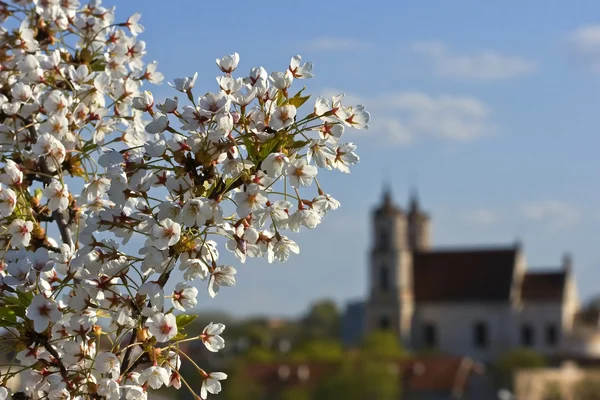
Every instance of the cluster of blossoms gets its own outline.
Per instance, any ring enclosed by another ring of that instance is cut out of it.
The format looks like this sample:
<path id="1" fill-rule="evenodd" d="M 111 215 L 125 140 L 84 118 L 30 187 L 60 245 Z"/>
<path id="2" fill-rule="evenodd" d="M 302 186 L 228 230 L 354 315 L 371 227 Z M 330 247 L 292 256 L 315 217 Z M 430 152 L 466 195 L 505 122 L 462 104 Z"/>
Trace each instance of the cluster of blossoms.
<path id="1" fill-rule="evenodd" d="M 17 375 L 21 384 L 14 397 L 29 399 L 145 399 L 152 388 L 186 386 L 198 399 L 220 392 L 225 373 L 205 371 L 180 349 L 180 343 L 198 340 L 214 353 L 224 347 L 224 325 L 210 323 L 200 334 L 183 330 L 195 318 L 189 314 L 197 304 L 198 286 L 203 281 L 210 297 L 215 297 L 221 287 L 235 285 L 236 268 L 218 262 L 220 245 L 244 263 L 247 257 L 284 261 L 300 247 L 284 233 L 315 228 L 329 211 L 338 208 L 340 203 L 322 189 L 317 178 L 318 169 L 347 171 L 358 161 L 354 144 L 340 142 L 346 127 L 367 128 L 369 115 L 362 106 L 343 106 L 343 95 L 318 99 L 303 118 L 296 113 L 310 97 L 290 90 L 295 80 L 311 78 L 313 65 L 293 56 L 285 71 L 269 73 L 262 67 L 252 68 L 246 78 L 232 76 L 239 63 L 238 53 L 215 60 L 220 71 L 215 92 L 193 95 L 197 75 L 175 80 L 171 85 L 189 103 L 182 106 L 176 96 L 156 105 L 151 92 L 140 90 L 143 82 L 160 83 L 163 78 L 155 63 L 144 64 L 145 44 L 136 37 L 143 30 L 137 13 L 122 23 L 114 22 L 114 9 L 103 8 L 98 0 L 82 6 L 78 0 L 15 0 L 11 3 L 0 1 L 0 179 L 0 327 L 4 328 L 0 341 L 14 351 L 13 364 L 0 374 L 0 400 L 11 396 L 6 384 Z M 202 383 L 186 382 L 178 372 L 183 362 L 196 367 Z M 164 288 L 169 280 L 180 279 L 172 292 Z"/>

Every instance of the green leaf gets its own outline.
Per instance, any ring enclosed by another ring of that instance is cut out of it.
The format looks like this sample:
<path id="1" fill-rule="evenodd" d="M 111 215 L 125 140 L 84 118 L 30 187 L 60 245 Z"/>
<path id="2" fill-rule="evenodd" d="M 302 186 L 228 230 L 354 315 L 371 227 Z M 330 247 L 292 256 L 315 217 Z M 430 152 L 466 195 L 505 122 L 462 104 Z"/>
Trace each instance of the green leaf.
<path id="1" fill-rule="evenodd" d="M 23 292 L 17 291 L 17 295 L 19 300 L 20 300 L 20 305 L 27 307 L 30 305 L 33 298 L 33 293 L 31 292 Z"/>
<path id="2" fill-rule="evenodd" d="M 273 150 L 277 148 L 277 147 L 280 143 L 280 138 L 276 136 L 272 138 L 261 144 L 260 149 L 258 154 L 258 158 L 260 161 L 264 160 L 267 156 L 273 152 Z"/>
<path id="3" fill-rule="evenodd" d="M 288 104 L 295 106 L 296 108 L 300 108 L 311 96 L 309 94 L 308 96 L 296 97 L 291 98 L 288 100 Z"/>
<path id="4" fill-rule="evenodd" d="M 98 71 L 96 72 L 104 71 L 107 63 L 104 61 L 97 59 L 98 60 L 94 60 L 91 64 L 91 67 L 92 71 Z"/>
<path id="5" fill-rule="evenodd" d="M 178 332 L 173 338 L 172 340 L 174 341 L 178 341 L 184 339 L 189 335 Z"/>
<path id="6" fill-rule="evenodd" d="M 17 324 L 17 314 L 13 306 L 9 308 L 8 307 L 6 308 L 0 308 L 0 326 L 4 327 L 9 326 L 13 326 Z"/>
<path id="7" fill-rule="evenodd" d="M 197 317 L 197 315 L 190 315 L 182 314 L 176 316 L 176 323 L 178 330 L 178 331 L 183 329 L 188 325 L 192 323 Z"/>
<path id="8" fill-rule="evenodd" d="M 278 93 L 276 99 L 276 103 L 278 107 L 279 107 L 285 104 L 287 99 L 283 93 L 284 92 L 278 91 Z"/>
<path id="9" fill-rule="evenodd" d="M 90 151 L 98 147 L 97 143 L 89 142 L 82 148 L 81 152 L 85 153 Z"/>
<path id="10" fill-rule="evenodd" d="M 245 135 L 246 136 L 241 136 L 249 156 L 252 161 L 255 161 L 257 157 L 256 147 L 255 143 L 250 140 L 249 136 Z"/>
<path id="11" fill-rule="evenodd" d="M 21 303 L 20 299 L 16 297 L 5 297 L 2 299 L 5 303 L 19 306 Z"/>
<path id="12" fill-rule="evenodd" d="M 285 103 L 285 104 L 289 104 L 294 106 L 297 108 L 299 108 L 312 96 L 308 95 L 306 96 L 302 96 L 302 92 L 307 88 L 305 87 L 304 87 L 292 97 L 288 99 Z"/>
<path id="13" fill-rule="evenodd" d="M 293 141 L 289 146 L 288 144 L 288 149 L 300 149 L 304 147 L 310 143 L 309 141 Z"/>
<path id="14" fill-rule="evenodd" d="M 238 177 L 230 177 L 232 178 L 227 178 L 225 181 L 224 187 L 225 189 L 225 194 L 229 189 L 238 179 Z"/>
<path id="15" fill-rule="evenodd" d="M 204 181 L 201 189 L 200 187 L 197 192 L 196 195 L 208 198 L 210 197 L 212 193 L 218 185 L 220 181 L 215 181 L 215 182 L 211 184 L 210 182 L 206 181 Z"/>

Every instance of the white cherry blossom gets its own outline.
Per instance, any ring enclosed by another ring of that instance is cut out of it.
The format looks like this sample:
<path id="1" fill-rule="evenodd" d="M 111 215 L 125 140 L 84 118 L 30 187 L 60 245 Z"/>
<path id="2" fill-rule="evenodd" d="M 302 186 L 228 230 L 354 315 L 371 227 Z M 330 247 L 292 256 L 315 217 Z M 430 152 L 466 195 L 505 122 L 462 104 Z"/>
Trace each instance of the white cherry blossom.
<path id="1" fill-rule="evenodd" d="M 254 211 L 258 210 L 264 207 L 267 201 L 267 197 L 264 196 L 261 190 L 259 185 L 252 183 L 243 191 L 239 192 L 235 194 L 235 201 L 237 205 L 237 209 L 236 210 L 240 218 L 244 218 Z"/>
<path id="2" fill-rule="evenodd" d="M 66 185 L 61 183 L 57 181 L 54 181 L 45 189 L 44 194 L 48 200 L 48 209 L 52 211 L 62 211 L 66 210 L 69 204 L 69 193 Z"/>
<path id="3" fill-rule="evenodd" d="M 143 371 L 140 375 L 139 379 L 139 383 L 142 384 L 146 383 L 154 389 L 158 389 L 164 385 L 167 385 L 169 382 L 169 375 L 166 369 L 162 367 L 158 366 L 151 366 Z"/>
<path id="4" fill-rule="evenodd" d="M 200 395 L 203 399 L 207 399 L 208 393 L 217 394 L 221 392 L 222 388 L 220 381 L 226 379 L 227 375 L 221 372 L 214 372 L 207 375 L 203 380 Z"/>
<path id="5" fill-rule="evenodd" d="M 168 218 L 166 218 L 155 225 L 152 229 L 153 240 L 152 243 L 158 250 L 163 250 L 175 244 L 180 240 L 181 230 L 181 225 Z"/>
<path id="6" fill-rule="evenodd" d="M 223 58 L 215 60 L 222 72 L 230 74 L 236 69 L 240 59 L 238 53 L 234 53 L 223 57 Z"/>
<path id="7" fill-rule="evenodd" d="M 225 266 L 221 265 L 214 268 L 214 269 L 211 273 L 209 281 L 208 286 L 209 295 L 213 298 L 218 294 L 220 286 L 234 286 L 236 282 L 234 274 L 235 275 L 237 272 L 235 268 L 231 266 Z"/>
<path id="8" fill-rule="evenodd" d="M 173 306 L 177 309 L 181 311 L 186 311 L 186 309 L 191 309 L 195 307 L 198 303 L 196 298 L 198 294 L 198 289 L 184 282 L 181 282 L 176 285 L 172 297 Z"/>
<path id="9" fill-rule="evenodd" d="M 275 112 L 272 116 L 270 122 L 270 126 L 275 130 L 279 130 L 291 126 L 294 122 L 296 115 L 297 110 L 295 106 L 291 105 L 283 105 L 285 106 L 278 107 Z"/>
<path id="10" fill-rule="evenodd" d="M 175 316 L 172 314 L 157 313 L 150 317 L 145 324 L 148 329 L 150 334 L 155 337 L 158 342 L 166 342 L 172 339 L 177 333 L 177 328 Z"/>
<path id="11" fill-rule="evenodd" d="M 217 323 L 217 324 L 212 322 L 205 327 L 200 337 L 204 344 L 207 349 L 212 352 L 216 352 L 224 348 L 225 344 L 224 339 L 220 336 L 223 332 L 225 328 L 224 324 Z"/>
<path id="12" fill-rule="evenodd" d="M 315 75 L 312 72 L 313 66 L 313 62 L 308 62 L 301 64 L 302 59 L 300 55 L 297 55 L 292 58 L 290 62 L 289 69 L 295 79 L 306 79 L 311 78 Z"/>
<path id="13" fill-rule="evenodd" d="M 203 79 L 196 89 L 197 73 L 172 80 L 173 91 L 185 94 L 158 102 L 151 86 L 165 79 L 154 61 L 146 60 L 154 46 L 146 46 L 139 12 L 123 19 L 99 1 L 57 0 L 38 1 L 16 0 L 1 10 L 2 30 L 0 70 L 3 84 L 0 107 L 0 307 L 10 308 L 5 320 L 10 340 L 29 346 L 17 351 L 11 370 L 18 371 L 24 396 L 33 399 L 82 399 L 93 395 L 111 400 L 154 398 L 156 390 L 186 390 L 179 369 L 188 367 L 176 325 L 190 321 L 200 301 L 197 280 L 207 281 L 208 297 L 215 297 L 222 286 L 235 286 L 237 269 L 221 260 L 223 251 L 231 253 L 243 264 L 248 257 L 283 262 L 301 250 L 289 233 L 315 227 L 341 204 L 315 179 L 320 168 L 347 173 L 359 160 L 355 144 L 341 141 L 346 128 L 367 128 L 371 116 L 362 105 L 347 105 L 343 95 L 317 99 L 310 105 L 300 106 L 311 96 L 302 88 L 293 88 L 296 80 L 312 78 L 314 66 L 297 55 L 280 64 L 280 72 L 269 72 L 262 66 L 251 67 L 246 76 L 239 73 L 240 56 L 237 52 L 217 58 L 217 79 Z M 211 353 L 224 349 L 224 325 L 214 322 L 198 332 L 192 324 L 184 328 L 185 342 L 201 342 Z M 208 373 L 199 367 L 201 398 L 220 392 L 225 373 Z M 0 400 L 12 394 L 0 386 Z"/>
<path id="14" fill-rule="evenodd" d="M 31 238 L 31 233 L 33 230 L 33 222 L 29 221 L 25 221 L 21 219 L 15 219 L 9 227 L 8 232 L 11 236 L 11 245 L 18 248 L 21 247 L 26 247 L 29 245 Z"/>
<path id="15" fill-rule="evenodd" d="M 47 329 L 50 323 L 58 321 L 62 315 L 58 308 L 57 304 L 52 300 L 48 299 L 41 295 L 35 295 L 26 311 L 27 318 L 33 321 L 35 331 L 39 333 Z"/>
<path id="16" fill-rule="evenodd" d="M 302 186 L 310 186 L 312 183 L 314 178 L 317 174 L 318 169 L 314 166 L 308 164 L 307 160 L 303 158 L 292 161 L 287 167 L 286 173 L 288 177 L 291 187 L 298 188 Z"/>

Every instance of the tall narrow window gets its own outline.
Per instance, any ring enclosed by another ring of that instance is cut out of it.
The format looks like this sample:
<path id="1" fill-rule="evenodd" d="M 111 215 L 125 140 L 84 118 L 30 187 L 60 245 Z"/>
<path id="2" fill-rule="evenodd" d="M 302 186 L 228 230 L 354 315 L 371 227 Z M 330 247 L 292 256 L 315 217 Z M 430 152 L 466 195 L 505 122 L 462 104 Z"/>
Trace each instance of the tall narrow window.
<path id="1" fill-rule="evenodd" d="M 521 344 L 525 347 L 532 347 L 534 344 L 534 330 L 532 326 L 528 324 L 523 324 L 521 328 Z"/>
<path id="2" fill-rule="evenodd" d="M 387 291 L 389 288 L 389 271 L 387 265 L 382 265 L 379 272 L 380 272 L 379 281 L 380 279 L 380 290 L 383 291 Z"/>
<path id="3" fill-rule="evenodd" d="M 386 330 L 390 329 L 390 321 L 388 317 L 386 316 L 382 316 L 381 318 L 380 316 L 379 327 L 382 330 Z"/>
<path id="4" fill-rule="evenodd" d="M 548 324 L 546 327 L 546 344 L 549 346 L 554 346 L 557 344 L 558 340 L 558 333 L 557 328 L 555 324 Z"/>
<path id="5" fill-rule="evenodd" d="M 423 331 L 424 341 L 425 347 L 430 348 L 435 348 L 437 345 L 437 331 L 436 326 L 432 323 L 425 323 L 423 327 Z"/>
<path id="6" fill-rule="evenodd" d="M 388 249 L 392 248 L 392 237 L 393 239 L 392 230 L 392 221 L 386 220 L 381 222 L 381 224 L 379 227 L 379 247 L 382 249 Z"/>
<path id="7" fill-rule="evenodd" d="M 473 328 L 473 332 L 474 346 L 477 348 L 487 348 L 489 340 L 488 333 L 488 327 L 483 321 L 479 321 L 474 324 Z"/>

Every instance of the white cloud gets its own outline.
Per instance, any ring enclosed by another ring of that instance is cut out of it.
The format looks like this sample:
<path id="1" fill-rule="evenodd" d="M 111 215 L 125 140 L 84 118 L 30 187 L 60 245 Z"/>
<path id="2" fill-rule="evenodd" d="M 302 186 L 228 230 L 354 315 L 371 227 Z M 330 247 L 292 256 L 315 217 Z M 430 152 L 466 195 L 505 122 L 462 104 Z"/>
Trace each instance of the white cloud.
<path id="1" fill-rule="evenodd" d="M 550 230 L 557 231 L 572 227 L 578 223 L 580 219 L 580 213 L 577 208 L 569 204 L 558 201 L 547 200 L 536 202 L 528 203 L 521 206 L 521 212 L 524 217 L 532 221 L 541 222 L 545 223 Z"/>
<path id="2" fill-rule="evenodd" d="M 495 212 L 491 210 L 487 209 L 476 209 L 466 212 L 464 215 L 466 222 L 476 225 L 489 225 L 493 224 L 498 221 L 499 215 Z"/>
<path id="3" fill-rule="evenodd" d="M 393 117 L 377 117 L 377 119 L 371 121 L 369 130 L 376 132 L 385 132 L 385 136 L 391 144 L 402 146 L 408 145 L 413 141 L 411 131 L 399 120 Z"/>
<path id="4" fill-rule="evenodd" d="M 597 72 L 600 72 L 600 25 L 586 25 L 579 28 L 567 35 L 566 42 L 567 48 L 575 60 L 577 62 Z"/>
<path id="5" fill-rule="evenodd" d="M 348 37 L 318 37 L 304 44 L 302 47 L 305 51 L 324 52 L 354 51 L 358 51 L 365 50 L 368 46 L 366 42 Z"/>
<path id="6" fill-rule="evenodd" d="M 532 73 L 536 71 L 537 67 L 535 63 L 529 60 L 522 58 L 503 54 L 493 50 L 483 50 L 470 54 L 463 54 L 453 53 L 446 44 L 436 41 L 431 41 L 427 42 L 418 42 L 413 45 L 413 50 L 417 53 L 428 57 L 433 63 L 436 74 L 443 76 L 457 77 L 478 80 L 501 80 Z"/>
<path id="7" fill-rule="evenodd" d="M 345 96 L 343 104 L 363 104 L 372 115 L 369 131 L 391 144 L 400 145 L 406 145 L 420 138 L 429 137 L 466 142 L 497 133 L 498 129 L 491 120 L 491 109 L 478 99 L 467 96 L 445 95 L 431 95 L 421 92 L 412 92 L 397 92 L 377 95 L 372 97 L 361 97 L 354 95 Z M 324 91 L 324 96 L 329 97 L 341 91 L 328 89 Z"/>

